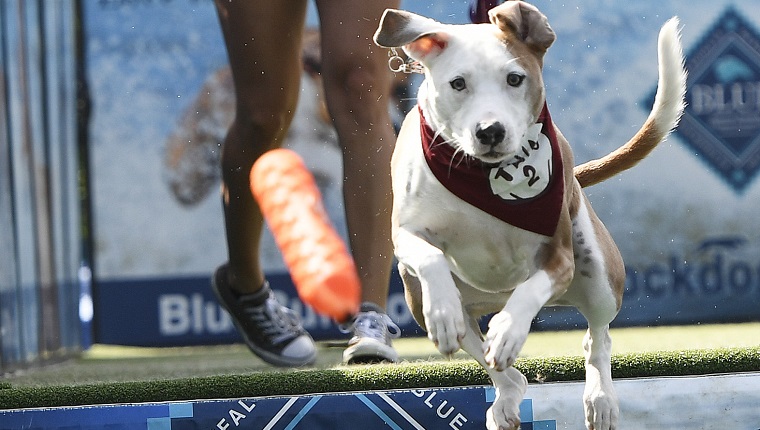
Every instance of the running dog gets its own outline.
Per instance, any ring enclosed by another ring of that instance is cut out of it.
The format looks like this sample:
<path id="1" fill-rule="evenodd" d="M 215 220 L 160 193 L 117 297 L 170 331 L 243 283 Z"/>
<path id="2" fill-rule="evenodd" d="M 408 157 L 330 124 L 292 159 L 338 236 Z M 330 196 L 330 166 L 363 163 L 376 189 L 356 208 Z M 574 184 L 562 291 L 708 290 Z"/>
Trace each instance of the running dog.
<path id="1" fill-rule="evenodd" d="M 675 128 L 683 112 L 686 78 L 677 17 L 666 22 L 659 34 L 659 82 L 653 109 L 644 125 L 633 138 L 612 153 L 574 168 L 573 154 L 567 141 L 553 124 L 546 105 L 542 71 L 544 55 L 556 38 L 545 16 L 535 7 L 523 1 L 508 1 L 489 11 L 489 24 L 447 25 L 406 11 L 386 10 L 374 39 L 379 46 L 402 49 L 423 67 L 425 77 L 418 92 L 418 106 L 405 117 L 392 159 L 393 191 L 393 240 L 410 310 L 442 354 L 450 355 L 462 347 L 488 371 L 496 389 L 496 398 L 486 417 L 488 430 L 519 429 L 519 406 L 527 386 L 527 380 L 513 365 L 528 335 L 532 320 L 544 305 L 574 305 L 589 322 L 583 344 L 586 360 L 586 383 L 583 398 L 587 429 L 614 430 L 620 412 L 611 377 L 609 325 L 621 306 L 625 275 L 622 257 L 609 233 L 592 209 L 582 188 L 602 181 L 636 164 Z M 486 335 L 482 335 L 477 319 L 493 312 Z"/>

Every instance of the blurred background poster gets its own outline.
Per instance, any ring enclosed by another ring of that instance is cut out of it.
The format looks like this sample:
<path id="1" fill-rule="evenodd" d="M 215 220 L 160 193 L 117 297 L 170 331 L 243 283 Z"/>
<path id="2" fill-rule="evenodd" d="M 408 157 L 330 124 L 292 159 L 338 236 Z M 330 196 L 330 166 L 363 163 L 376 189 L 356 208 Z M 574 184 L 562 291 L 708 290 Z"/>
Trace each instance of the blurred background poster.
<path id="1" fill-rule="evenodd" d="M 657 84 L 656 36 L 660 26 L 673 15 L 680 16 L 689 71 L 688 108 L 680 129 L 637 168 L 586 191 L 620 247 L 627 265 L 627 295 L 616 325 L 644 325 L 753 320 L 760 316 L 760 185 L 757 180 L 760 156 L 760 11 L 746 2 L 696 0 L 688 3 L 672 0 L 610 3 L 596 0 L 575 4 L 534 0 L 547 17 L 559 38 L 546 56 L 545 75 L 548 103 L 555 121 L 573 146 L 577 163 L 603 155 L 625 142 L 646 119 Z M 95 258 L 95 342 L 149 345 L 175 345 L 228 342 L 237 339 L 231 324 L 214 301 L 208 282 L 214 268 L 226 260 L 218 165 L 221 142 L 233 114 L 234 99 L 224 46 L 212 0 L 85 0 L 84 15 L 87 71 L 92 99 L 90 136 Z M 323 106 L 319 76 L 305 60 L 300 103 L 286 144 L 304 156 L 316 177 L 333 223 L 345 237 L 341 189 L 340 151 Z M 267 233 L 262 242 L 264 265 L 282 299 L 302 315 L 307 329 L 317 338 L 337 336 L 335 325 L 300 305 L 273 240 Z M 470 2 L 461 0 L 420 2 L 407 0 L 401 7 L 450 23 L 467 23 Z M 535 323 L 538 328 L 574 328 L 583 323 L 575 312 L 562 309 L 543 311 Z M 389 313 L 408 334 L 417 327 L 406 310 L 398 279 L 393 279 Z M 389 107 L 397 119 L 409 108 L 420 78 L 399 76 L 396 84 L 408 91 Z M 308 31 L 304 41 L 304 58 L 319 61 L 318 32 Z M 312 9 L 307 24 L 312 29 L 318 24 Z"/>

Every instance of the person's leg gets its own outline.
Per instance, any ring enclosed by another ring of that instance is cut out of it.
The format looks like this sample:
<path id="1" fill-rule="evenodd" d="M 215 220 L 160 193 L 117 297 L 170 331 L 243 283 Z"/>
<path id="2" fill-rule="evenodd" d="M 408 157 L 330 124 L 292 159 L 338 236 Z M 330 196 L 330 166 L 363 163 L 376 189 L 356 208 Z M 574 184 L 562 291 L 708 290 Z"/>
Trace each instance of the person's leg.
<path id="1" fill-rule="evenodd" d="M 375 45 L 372 39 L 382 13 L 386 8 L 398 6 L 398 0 L 380 0 L 360 2 L 348 0 L 318 0 L 317 5 L 320 17 L 322 43 L 323 79 L 328 108 L 333 119 L 343 153 L 344 175 L 344 198 L 350 246 L 363 286 L 362 299 L 385 307 L 387 300 L 389 277 L 392 260 L 392 247 L 390 233 L 391 192 L 390 179 L 390 159 L 396 136 L 388 112 L 392 76 L 387 64 L 387 52 Z"/>
<path id="2" fill-rule="evenodd" d="M 264 220 L 250 190 L 249 177 L 251 166 L 262 153 L 281 145 L 295 110 L 300 89 L 300 51 L 306 7 L 305 0 L 269 1 L 248 0 L 242 1 L 216 0 L 216 6 L 226 44 L 236 95 L 236 115 L 223 143 L 222 164 L 223 199 L 229 262 L 217 269 L 212 281 L 214 292 L 231 317 L 250 349 L 261 358 L 274 365 L 297 366 L 314 362 L 316 352 L 312 339 L 303 329 L 295 315 L 276 301 L 264 278 L 259 262 L 259 244 Z"/>
<path id="3" fill-rule="evenodd" d="M 255 292 L 264 280 L 259 259 L 259 247 L 263 218 L 249 188 L 249 174 L 254 161 L 263 153 L 282 144 L 296 107 L 300 88 L 300 50 L 305 16 L 306 0 L 270 1 L 239 1 L 217 0 L 216 5 L 225 40 L 236 93 L 236 116 L 224 140 L 222 158 L 223 198 L 229 258 L 229 273 L 235 290 L 242 293 Z"/>
<path id="4" fill-rule="evenodd" d="M 354 324 L 354 337 L 344 355 L 346 362 L 376 361 L 381 360 L 394 361 L 398 358 L 391 346 L 389 327 L 398 329 L 385 315 L 392 259 L 392 249 L 390 229 L 391 200 L 390 159 L 396 136 L 388 113 L 392 76 L 387 64 L 387 52 L 373 44 L 372 38 L 384 10 L 389 7 L 398 7 L 398 0 L 382 0 L 358 2 L 349 0 L 317 0 L 322 40 L 322 71 L 327 105 L 334 122 L 343 154 L 344 179 L 343 191 L 350 248 L 362 282 L 362 309 Z"/>

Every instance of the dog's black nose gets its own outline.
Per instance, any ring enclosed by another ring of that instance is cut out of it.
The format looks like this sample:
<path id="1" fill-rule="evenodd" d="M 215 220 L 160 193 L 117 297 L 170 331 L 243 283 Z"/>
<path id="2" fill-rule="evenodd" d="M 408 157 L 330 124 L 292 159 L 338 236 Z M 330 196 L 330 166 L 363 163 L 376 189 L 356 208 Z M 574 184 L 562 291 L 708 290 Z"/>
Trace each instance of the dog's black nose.
<path id="1" fill-rule="evenodd" d="M 506 133 L 505 128 L 500 122 L 496 121 L 484 122 L 479 123 L 477 126 L 475 136 L 481 144 L 493 147 L 503 141 Z"/>

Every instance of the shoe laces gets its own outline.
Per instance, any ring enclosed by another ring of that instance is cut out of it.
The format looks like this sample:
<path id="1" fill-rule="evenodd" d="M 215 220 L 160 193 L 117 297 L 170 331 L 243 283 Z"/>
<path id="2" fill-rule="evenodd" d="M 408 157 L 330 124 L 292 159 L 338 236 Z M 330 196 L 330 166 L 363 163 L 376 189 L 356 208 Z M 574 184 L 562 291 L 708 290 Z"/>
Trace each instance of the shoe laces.
<path id="1" fill-rule="evenodd" d="M 369 338 L 376 339 L 388 344 L 388 337 L 393 338 L 398 338 L 401 334 L 401 330 L 392 320 L 387 314 L 372 311 L 360 312 L 353 321 L 339 327 L 341 332 L 346 333 L 354 332 L 354 337 Z"/>
<path id="2" fill-rule="evenodd" d="M 261 331 L 264 335 L 268 337 L 273 344 L 277 344 L 295 337 L 301 334 L 302 329 L 299 319 L 293 311 L 281 305 L 271 293 L 263 304 L 256 306 L 251 306 L 246 309 L 246 313 Z"/>

